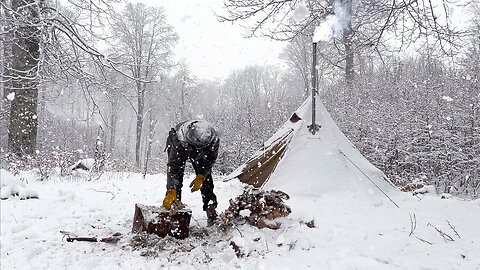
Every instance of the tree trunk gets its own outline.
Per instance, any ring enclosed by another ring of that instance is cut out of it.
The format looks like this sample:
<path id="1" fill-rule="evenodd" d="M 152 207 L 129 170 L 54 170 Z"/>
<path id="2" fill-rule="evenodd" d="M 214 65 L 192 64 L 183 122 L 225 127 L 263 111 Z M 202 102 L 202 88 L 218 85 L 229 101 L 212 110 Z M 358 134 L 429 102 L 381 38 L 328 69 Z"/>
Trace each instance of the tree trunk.
<path id="1" fill-rule="evenodd" d="M 9 22 L 7 21 L 6 16 L 6 11 L 0 4 L 0 34 L 0 48 L 0 94 L 2 98 L 2 102 L 0 102 L 0 116 L 2 116 L 4 107 L 3 109 L 4 103 L 3 105 L 4 91 L 4 84 L 6 83 L 6 79 L 7 79 L 4 73 L 5 69 L 5 64 L 7 63 L 6 56 L 7 55 L 9 54 L 7 50 L 8 45 L 6 45 L 8 37 L 8 28 L 7 26 Z"/>
<path id="2" fill-rule="evenodd" d="M 137 114 L 136 134 L 136 140 L 135 155 L 136 165 L 139 169 L 140 167 L 140 156 L 141 140 L 142 134 L 143 118 L 141 114 L 139 114 L 141 113 Z"/>
<path id="3" fill-rule="evenodd" d="M 124 156 L 124 160 L 129 160 L 131 156 L 131 143 L 132 131 L 132 127 L 133 121 L 128 121 L 128 129 L 126 135 L 125 151 Z"/>
<path id="4" fill-rule="evenodd" d="M 185 86 L 182 82 L 181 91 L 181 120 L 184 121 L 186 117 L 184 116 L 186 115 L 185 112 Z"/>
<path id="5" fill-rule="evenodd" d="M 345 49 L 345 78 L 347 86 L 352 86 L 354 79 L 355 74 L 354 67 L 354 54 L 353 37 L 354 33 L 351 26 L 352 2 L 352 0 L 343 0 L 343 5 L 344 3 L 346 13 L 348 17 L 348 25 L 343 35 L 343 41 Z"/>
<path id="6" fill-rule="evenodd" d="M 143 114 L 144 110 L 144 95 L 145 91 L 140 88 L 139 87 L 137 102 L 137 113 L 136 134 L 136 141 L 135 156 L 136 164 L 137 168 L 140 168 L 140 159 L 141 145 L 142 131 L 144 118 Z M 137 84 L 140 85 L 140 83 Z"/>
<path id="7" fill-rule="evenodd" d="M 346 83 L 348 86 L 352 86 L 354 79 L 355 74 L 354 67 L 354 52 L 352 44 L 352 37 L 353 33 L 351 30 L 347 30 L 347 31 L 344 35 L 343 40 L 345 48 L 345 77 Z"/>
<path id="8" fill-rule="evenodd" d="M 110 127 L 111 128 L 110 135 L 110 139 L 108 151 L 112 154 L 114 150 L 116 137 L 117 125 L 118 119 L 119 99 L 119 95 L 115 92 L 113 98 L 112 96 L 111 106 Z"/>
<path id="9" fill-rule="evenodd" d="M 12 55 L 11 51 L 12 47 L 12 24 L 11 15 L 8 10 L 0 6 L 0 32 L 4 34 L 0 35 L 1 40 L 0 45 L 1 53 L 0 57 L 1 63 L 0 84 L 1 90 L 0 94 L 1 98 L 0 115 L 0 150 L 7 149 L 8 135 L 7 129 L 10 107 L 9 101 L 7 99 L 7 90 L 11 89 L 8 71 L 11 69 L 11 59 Z M 10 2 L 3 3 L 8 7 L 11 7 Z"/>
<path id="10" fill-rule="evenodd" d="M 309 67 L 310 61 L 309 59 L 310 53 L 307 47 L 307 44 L 303 43 L 300 45 L 304 48 L 301 50 L 302 54 L 303 65 L 301 65 L 301 72 L 303 77 L 304 83 L 304 96 L 305 100 L 311 93 L 310 88 L 310 82 L 309 71 L 310 71 Z"/>
<path id="11" fill-rule="evenodd" d="M 153 120 L 153 115 L 151 111 L 150 110 L 149 119 L 149 129 L 146 154 L 145 163 L 144 174 L 144 178 L 146 174 L 148 169 L 148 163 L 150 159 L 152 150 L 152 146 L 153 142 L 154 132 L 156 124 L 156 121 Z"/>
<path id="12" fill-rule="evenodd" d="M 11 88 L 6 90 L 10 93 L 16 94 L 11 102 L 8 141 L 9 151 L 19 156 L 31 155 L 35 153 L 37 130 L 38 123 L 37 114 L 38 80 L 37 74 L 38 68 L 38 60 L 40 55 L 39 48 L 39 28 L 32 22 L 39 17 L 38 10 L 38 5 L 35 0 L 14 0 L 12 3 L 12 9 L 20 13 L 14 15 L 15 21 L 22 23 L 13 31 L 13 37 L 14 41 L 12 45 L 12 68 L 11 73 L 12 79 Z M 26 17 L 30 21 L 24 21 Z"/>

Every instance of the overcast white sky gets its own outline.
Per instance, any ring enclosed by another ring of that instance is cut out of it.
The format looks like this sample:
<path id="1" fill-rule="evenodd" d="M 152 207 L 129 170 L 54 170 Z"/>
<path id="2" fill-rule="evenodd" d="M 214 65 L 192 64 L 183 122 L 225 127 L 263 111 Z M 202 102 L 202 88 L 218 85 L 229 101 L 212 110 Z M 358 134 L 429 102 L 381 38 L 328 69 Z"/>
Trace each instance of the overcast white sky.
<path id="1" fill-rule="evenodd" d="M 244 38 L 246 30 L 238 24 L 219 23 L 213 12 L 222 12 L 223 0 L 159 0 L 155 1 L 143 0 L 129 0 L 143 2 L 148 5 L 162 6 L 167 16 L 167 22 L 172 25 L 179 36 L 179 41 L 175 49 L 176 60 L 184 59 L 189 66 L 193 74 L 202 79 L 225 78 L 232 70 L 255 64 L 264 65 L 271 64 L 284 65 L 278 57 L 286 43 L 271 40 L 267 38 Z M 449 10 L 452 20 L 461 25 L 468 19 L 465 12 Z"/>
<path id="2" fill-rule="evenodd" d="M 266 38 L 244 38 L 245 30 L 237 24 L 233 25 L 229 23 L 220 23 L 212 12 L 221 10 L 223 0 L 168 0 L 156 1 L 140 0 L 149 5 L 155 5 L 164 7 L 168 23 L 174 27 L 180 38 L 175 51 L 177 60 L 181 58 L 185 59 L 193 74 L 203 79 L 225 78 L 232 70 L 255 64 L 282 64 L 278 57 L 285 43 L 273 41 Z"/>

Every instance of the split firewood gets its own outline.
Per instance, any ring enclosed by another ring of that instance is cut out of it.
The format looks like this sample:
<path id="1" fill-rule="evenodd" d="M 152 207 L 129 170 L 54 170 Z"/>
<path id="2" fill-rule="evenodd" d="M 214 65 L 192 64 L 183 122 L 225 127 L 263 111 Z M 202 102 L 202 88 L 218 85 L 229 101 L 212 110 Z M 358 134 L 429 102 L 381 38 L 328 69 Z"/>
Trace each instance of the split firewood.
<path id="1" fill-rule="evenodd" d="M 403 192 L 411 192 L 424 187 L 424 184 L 420 183 L 408 183 L 400 189 Z"/>
<path id="2" fill-rule="evenodd" d="M 290 207 L 285 204 L 283 200 L 288 200 L 289 196 L 285 193 L 281 191 L 277 191 L 273 190 L 269 191 L 256 191 L 248 190 L 239 196 L 229 200 L 230 206 L 221 215 L 221 226 L 226 227 L 235 224 L 244 223 L 246 222 L 253 226 L 260 228 L 265 228 L 276 229 L 280 228 L 280 223 L 275 221 L 275 219 L 288 216 L 291 212 Z M 247 209 L 250 213 L 247 217 L 242 216 L 240 212 Z"/>

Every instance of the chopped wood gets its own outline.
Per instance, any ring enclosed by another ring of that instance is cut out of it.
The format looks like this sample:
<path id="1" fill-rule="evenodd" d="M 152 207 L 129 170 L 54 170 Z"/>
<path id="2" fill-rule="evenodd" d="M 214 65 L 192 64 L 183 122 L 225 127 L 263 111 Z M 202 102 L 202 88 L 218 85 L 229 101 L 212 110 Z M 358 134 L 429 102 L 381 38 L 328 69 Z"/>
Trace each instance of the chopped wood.
<path id="1" fill-rule="evenodd" d="M 282 224 L 279 222 L 275 221 L 275 219 L 288 216 L 291 212 L 290 207 L 285 204 L 283 200 L 288 200 L 289 196 L 285 193 L 281 191 L 277 191 L 273 190 L 269 191 L 257 191 L 247 190 L 242 195 L 230 200 L 230 207 L 221 214 L 221 224 L 223 227 L 227 227 L 236 223 L 245 223 L 245 221 L 251 225 L 260 228 L 279 229 Z M 239 213 L 244 210 L 249 210 L 250 212 L 249 216 L 245 217 Z"/>
<path id="2" fill-rule="evenodd" d="M 424 187 L 424 184 L 420 183 L 408 183 L 400 189 L 403 192 L 411 192 Z"/>

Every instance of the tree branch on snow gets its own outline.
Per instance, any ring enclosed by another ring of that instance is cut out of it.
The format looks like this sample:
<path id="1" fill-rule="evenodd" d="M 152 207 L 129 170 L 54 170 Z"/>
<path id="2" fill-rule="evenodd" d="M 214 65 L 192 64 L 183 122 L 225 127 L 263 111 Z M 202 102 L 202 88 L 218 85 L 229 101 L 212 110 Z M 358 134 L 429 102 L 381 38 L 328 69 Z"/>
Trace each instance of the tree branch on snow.
<path id="1" fill-rule="evenodd" d="M 461 239 L 460 234 L 458 234 L 457 229 L 456 231 L 455 227 L 452 226 L 448 220 L 444 220 L 447 222 L 448 226 L 450 226 L 450 230 L 451 228 L 454 233 L 455 231 L 455 233 L 460 240 L 460 237 Z"/>
<path id="2" fill-rule="evenodd" d="M 416 229 L 416 222 L 417 224 L 416 216 L 414 213 L 413 216 L 410 214 L 409 213 L 411 225 L 411 228 L 409 236 L 413 236 L 417 239 L 421 241 L 430 245 L 432 245 L 432 243 L 424 239 L 417 236 L 414 232 Z"/>
<path id="3" fill-rule="evenodd" d="M 97 190 L 92 188 L 88 190 L 92 190 L 96 192 L 103 193 L 107 193 L 112 195 L 111 201 L 112 200 L 117 196 L 112 192 L 110 191 Z"/>
<path id="4" fill-rule="evenodd" d="M 450 227 L 455 233 L 458 238 L 460 239 L 461 238 L 454 226 L 452 226 L 450 222 L 447 220 L 446 221 L 447 223 Z"/>
<path id="5" fill-rule="evenodd" d="M 434 245 L 432 243 L 415 235 L 415 239 L 416 237 L 417 239 L 430 245 Z"/>
<path id="6" fill-rule="evenodd" d="M 412 236 L 413 235 L 416 228 L 416 216 L 414 212 L 413 217 L 410 213 L 409 216 L 410 216 L 411 228 L 409 236 Z"/>
<path id="7" fill-rule="evenodd" d="M 243 239 L 243 234 L 241 232 L 238 228 L 239 227 L 235 226 L 234 227 L 238 232 Z"/>
<path id="8" fill-rule="evenodd" d="M 450 241 L 454 241 L 454 239 L 450 236 L 442 231 L 438 228 L 430 223 L 428 223 L 427 226 L 431 226 L 432 227 L 442 236 L 445 241 L 446 242 Z"/>

